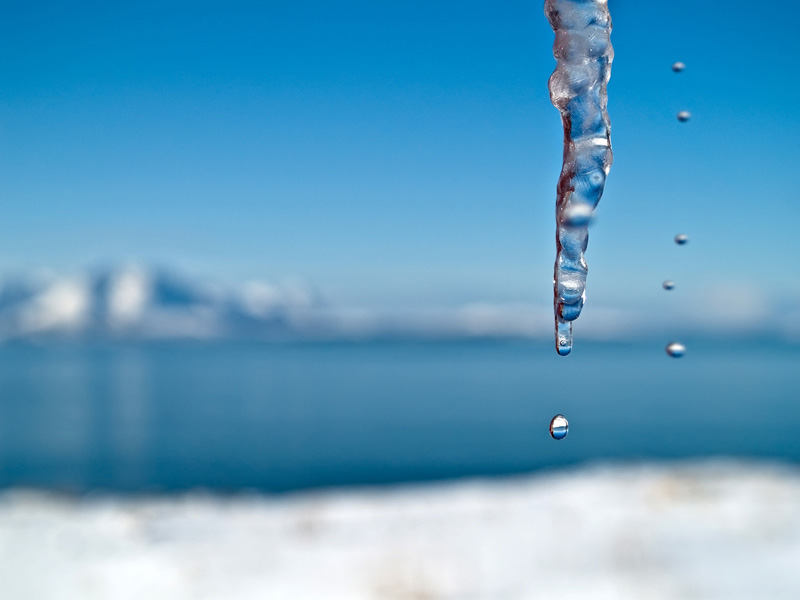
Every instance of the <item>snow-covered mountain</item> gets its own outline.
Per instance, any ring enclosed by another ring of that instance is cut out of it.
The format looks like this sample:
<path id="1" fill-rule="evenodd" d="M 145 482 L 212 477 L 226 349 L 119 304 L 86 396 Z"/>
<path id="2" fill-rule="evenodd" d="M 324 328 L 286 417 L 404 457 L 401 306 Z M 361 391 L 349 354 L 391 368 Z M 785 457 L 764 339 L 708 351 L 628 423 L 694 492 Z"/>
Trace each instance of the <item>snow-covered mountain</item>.
<path id="1" fill-rule="evenodd" d="M 312 293 L 301 285 L 276 286 L 255 282 L 229 288 L 201 284 L 168 271 L 133 265 L 61 276 L 55 275 L 19 276 L 0 282 L 0 340 L 31 337 L 60 337 L 130 339 L 213 338 L 246 337 L 279 339 L 302 334 L 307 315 L 317 304 Z"/>
<path id="2" fill-rule="evenodd" d="M 15 339 L 44 338 L 135 340 L 182 339 L 343 340 L 386 339 L 453 339 L 497 337 L 540 337 L 549 334 L 549 309 L 537 309 L 525 304 L 492 305 L 470 304 L 458 307 L 377 310 L 350 306 L 332 306 L 320 301 L 319 295 L 303 284 L 273 285 L 257 281 L 226 287 L 195 280 L 168 270 L 128 265 L 68 274 L 28 274 L 0 280 L 0 342 Z"/>

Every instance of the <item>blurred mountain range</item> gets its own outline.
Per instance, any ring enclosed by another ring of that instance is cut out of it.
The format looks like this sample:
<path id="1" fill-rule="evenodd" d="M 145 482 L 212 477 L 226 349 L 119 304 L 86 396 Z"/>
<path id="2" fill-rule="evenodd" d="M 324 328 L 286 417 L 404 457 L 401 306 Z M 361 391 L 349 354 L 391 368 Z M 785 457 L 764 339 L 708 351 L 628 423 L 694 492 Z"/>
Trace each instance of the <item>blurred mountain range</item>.
<path id="1" fill-rule="evenodd" d="M 425 339 L 457 339 L 479 337 L 527 337 L 549 334 L 550 311 L 519 304 L 498 306 L 482 304 L 440 309 L 379 311 L 355 307 L 333 307 L 308 285 L 297 283 L 275 285 L 255 281 L 227 287 L 200 281 L 167 269 L 127 265 L 67 274 L 37 273 L 12 276 L 0 281 L 0 341 L 19 339 L 83 339 L 136 340 L 203 339 L 323 340 L 392 338 Z"/>
<path id="2" fill-rule="evenodd" d="M 227 289 L 198 282 L 164 269 L 151 269 L 133 265 L 101 269 L 63 276 L 48 274 L 25 275 L 8 278 L 0 284 L 0 339 L 39 337 L 150 339 L 252 337 L 263 338 L 292 338 L 302 332 L 304 317 L 317 302 L 311 289 L 298 284 L 275 286 L 254 282 Z"/>

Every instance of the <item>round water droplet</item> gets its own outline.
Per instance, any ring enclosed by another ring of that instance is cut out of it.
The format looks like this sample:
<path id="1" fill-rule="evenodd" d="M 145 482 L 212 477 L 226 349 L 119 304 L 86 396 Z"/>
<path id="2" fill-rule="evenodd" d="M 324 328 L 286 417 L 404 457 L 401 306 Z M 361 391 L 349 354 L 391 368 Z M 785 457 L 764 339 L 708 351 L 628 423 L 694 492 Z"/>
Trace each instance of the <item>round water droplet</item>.
<path id="1" fill-rule="evenodd" d="M 688 111 L 681 111 L 677 113 L 677 118 L 680 122 L 684 122 L 688 121 L 691 117 L 691 113 Z"/>
<path id="2" fill-rule="evenodd" d="M 674 282 L 670 280 L 665 280 L 662 284 L 663 289 L 668 290 L 672 290 L 674 287 Z"/>
<path id="3" fill-rule="evenodd" d="M 681 357 L 685 354 L 686 348 L 684 345 L 677 342 L 671 342 L 666 347 L 666 352 L 671 356 L 677 358 Z"/>
<path id="4" fill-rule="evenodd" d="M 680 245 L 684 245 L 687 243 L 689 239 L 688 235 L 684 234 L 679 234 L 675 236 L 674 240 L 676 244 Z"/>
<path id="5" fill-rule="evenodd" d="M 672 70 L 677 73 L 678 73 L 682 71 L 686 68 L 686 66 L 683 62 L 677 61 L 679 62 L 675 62 L 672 66 Z"/>
<path id="6" fill-rule="evenodd" d="M 560 440 L 565 438 L 568 434 L 569 426 L 567 419 L 563 415 L 559 414 L 552 418 L 549 428 L 550 434 L 553 439 Z"/>

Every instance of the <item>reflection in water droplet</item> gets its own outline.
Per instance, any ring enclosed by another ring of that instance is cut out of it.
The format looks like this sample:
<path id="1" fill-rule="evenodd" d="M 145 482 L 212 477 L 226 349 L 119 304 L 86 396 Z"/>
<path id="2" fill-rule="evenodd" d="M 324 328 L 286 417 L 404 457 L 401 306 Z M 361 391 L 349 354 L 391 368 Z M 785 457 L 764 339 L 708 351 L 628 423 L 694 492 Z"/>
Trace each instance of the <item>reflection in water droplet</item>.
<path id="1" fill-rule="evenodd" d="M 679 111 L 681 112 L 677 113 L 677 118 L 680 122 L 684 122 L 688 121 L 691 117 L 691 113 L 687 111 Z"/>
<path id="2" fill-rule="evenodd" d="M 559 440 L 563 439 L 567 436 L 569 427 L 567 419 L 562 415 L 558 414 L 551 420 L 549 428 L 550 434 L 553 439 Z"/>
<path id="3" fill-rule="evenodd" d="M 688 235 L 684 234 L 677 234 L 674 239 L 675 243 L 679 245 L 683 245 L 687 243 L 689 239 Z"/>
<path id="4" fill-rule="evenodd" d="M 682 71 L 686 68 L 686 66 L 683 62 L 677 61 L 679 62 L 675 62 L 672 66 L 672 70 L 677 73 L 678 73 Z"/>
<path id="5" fill-rule="evenodd" d="M 670 280 L 666 280 L 662 283 L 662 287 L 666 290 L 672 290 L 674 287 L 674 282 Z"/>
<path id="6" fill-rule="evenodd" d="M 672 342 L 666 346 L 666 352 L 671 356 L 676 358 L 681 357 L 685 354 L 686 348 L 684 345 L 677 342 Z"/>

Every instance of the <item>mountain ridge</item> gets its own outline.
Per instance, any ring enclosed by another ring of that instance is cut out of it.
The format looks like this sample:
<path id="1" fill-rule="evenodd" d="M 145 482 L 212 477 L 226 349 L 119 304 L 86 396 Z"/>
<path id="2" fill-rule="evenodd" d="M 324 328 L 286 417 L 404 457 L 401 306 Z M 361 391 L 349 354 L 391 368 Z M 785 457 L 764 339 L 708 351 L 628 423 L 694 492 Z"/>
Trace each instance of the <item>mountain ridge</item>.
<path id="1" fill-rule="evenodd" d="M 139 264 L 95 269 L 66 275 L 19 275 L 5 279 L 0 285 L 0 340 L 43 337 L 144 339 L 253 337 L 276 338 L 295 334 L 294 322 L 319 301 L 310 289 L 297 285 L 276 286 L 260 282 L 251 282 L 227 288 L 203 284 L 163 268 L 146 268 Z"/>

